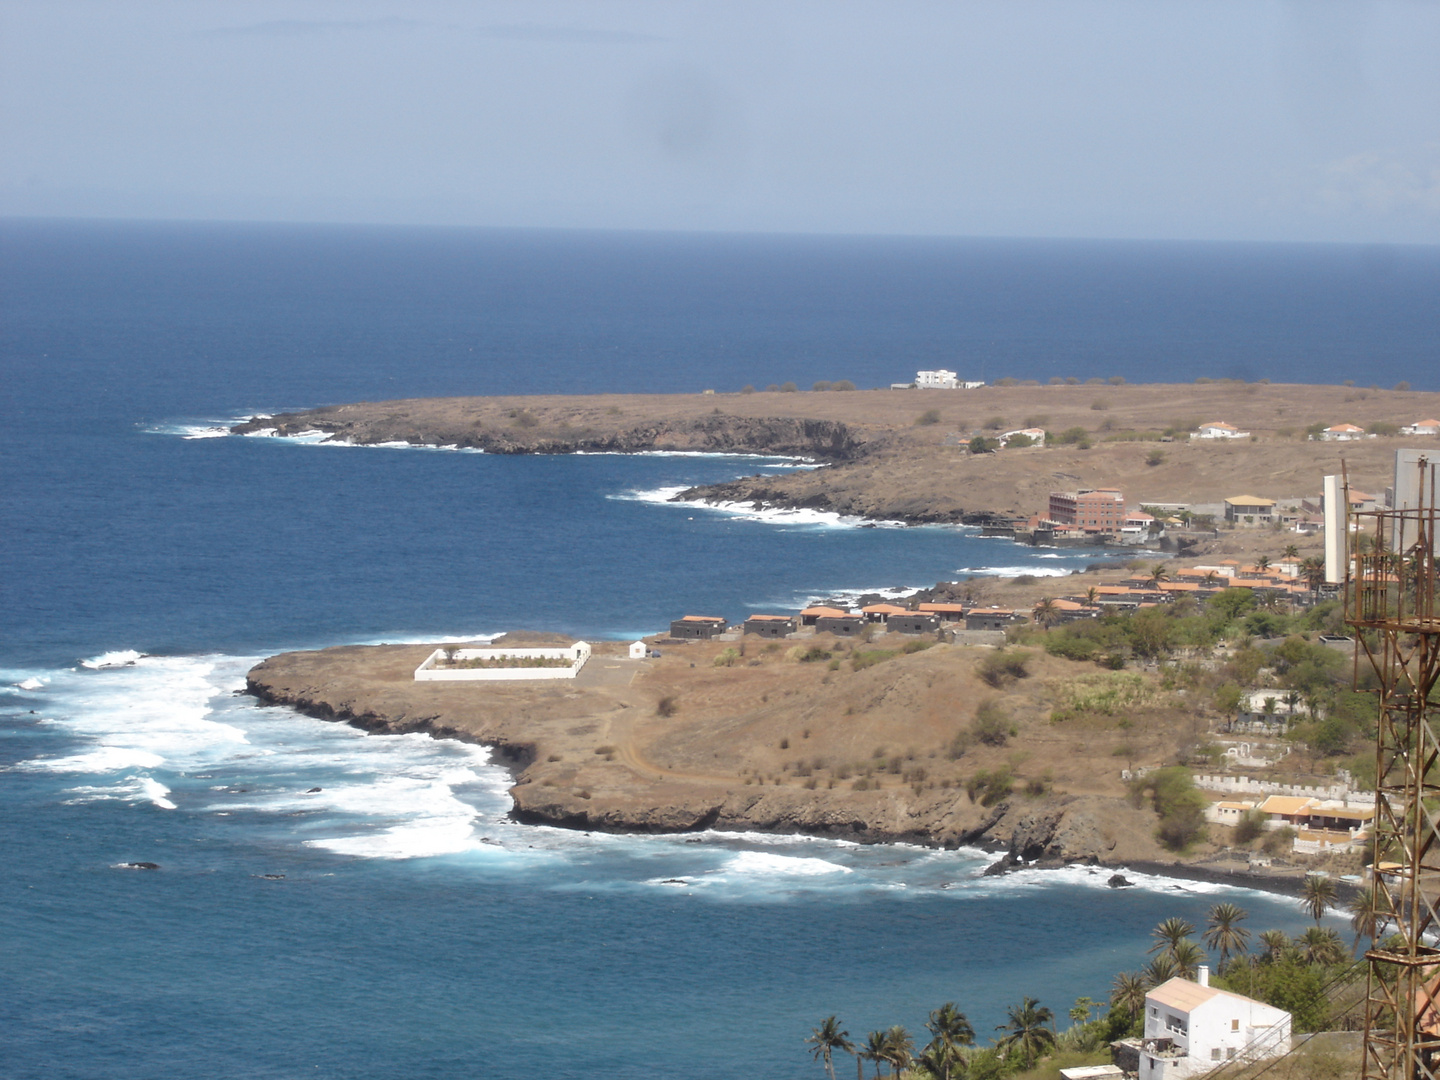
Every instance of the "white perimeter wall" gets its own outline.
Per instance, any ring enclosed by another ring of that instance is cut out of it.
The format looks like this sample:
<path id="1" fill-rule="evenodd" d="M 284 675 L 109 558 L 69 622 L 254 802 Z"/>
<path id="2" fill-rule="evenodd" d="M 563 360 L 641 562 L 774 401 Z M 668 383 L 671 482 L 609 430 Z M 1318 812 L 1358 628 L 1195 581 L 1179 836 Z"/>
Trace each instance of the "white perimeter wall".
<path id="1" fill-rule="evenodd" d="M 570 663 L 569 667 L 505 668 L 487 668 L 461 669 L 435 667 L 446 653 L 444 649 L 437 649 L 415 670 L 414 677 L 416 681 L 505 681 L 574 679 L 591 655 L 591 646 L 583 641 L 565 648 L 460 649 L 455 654 L 457 660 L 477 659 L 526 658 L 567 659 Z"/>

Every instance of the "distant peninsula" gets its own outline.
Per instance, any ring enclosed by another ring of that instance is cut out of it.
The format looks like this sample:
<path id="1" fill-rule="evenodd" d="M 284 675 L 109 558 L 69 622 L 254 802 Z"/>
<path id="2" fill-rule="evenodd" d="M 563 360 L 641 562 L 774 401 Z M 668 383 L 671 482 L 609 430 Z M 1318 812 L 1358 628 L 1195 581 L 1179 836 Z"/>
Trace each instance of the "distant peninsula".
<path id="1" fill-rule="evenodd" d="M 1320 475 L 1338 471 L 1343 454 L 1353 485 L 1379 494 L 1389 482 L 1395 447 L 1434 445 L 1435 437 L 1406 437 L 1399 429 L 1440 413 L 1440 394 L 1429 392 L 1205 380 L 1189 384 L 1029 384 L 1015 383 L 970 389 L 918 389 L 442 398 L 344 404 L 247 420 L 231 429 L 238 434 L 310 432 L 361 445 L 392 443 L 470 448 L 496 454 L 691 452 L 788 456 L 826 466 L 691 488 L 678 499 L 820 510 L 872 521 L 985 525 L 1016 522 L 1043 511 L 1052 489 L 1120 488 L 1128 505 L 1212 503 L 1240 494 L 1278 498 L 1318 495 Z M 1019 428 L 1049 433 L 1045 446 L 993 448 L 996 438 Z M 1363 437 L 1343 442 L 1316 441 L 1310 435 L 1342 423 L 1355 426 Z M 1217 423 L 1246 433 L 1242 439 L 1191 439 L 1201 426 Z"/>

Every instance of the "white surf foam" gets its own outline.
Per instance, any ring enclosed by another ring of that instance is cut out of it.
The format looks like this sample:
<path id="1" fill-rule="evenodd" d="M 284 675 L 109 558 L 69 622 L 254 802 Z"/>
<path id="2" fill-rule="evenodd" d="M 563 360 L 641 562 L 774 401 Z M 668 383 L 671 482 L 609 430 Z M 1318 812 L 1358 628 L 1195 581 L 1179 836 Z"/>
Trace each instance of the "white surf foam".
<path id="1" fill-rule="evenodd" d="M 19 690 L 34 691 L 43 690 L 48 680 L 44 680 L 38 677 L 29 677 L 15 684 Z"/>
<path id="2" fill-rule="evenodd" d="M 141 749 L 113 746 L 102 746 L 92 750 L 55 758 L 39 758 L 17 763 L 14 767 L 19 770 L 64 773 L 102 774 L 138 768 L 156 768 L 164 763 L 164 758 L 157 754 Z"/>
<path id="3" fill-rule="evenodd" d="M 145 655 L 135 650 L 119 650 L 105 653 L 97 657 L 80 660 L 81 666 L 94 670 L 106 668 L 133 666 Z"/>
<path id="4" fill-rule="evenodd" d="M 667 450 L 623 451 L 593 451 L 582 450 L 574 452 L 574 456 L 686 458 L 773 462 L 769 467 L 819 467 L 814 459 L 781 455 L 732 452 Z"/>
<path id="5" fill-rule="evenodd" d="M 108 785 L 86 785 L 67 789 L 65 794 L 70 797 L 64 800 L 67 805 L 81 805 L 89 803 L 112 801 L 131 803 L 148 803 L 160 809 L 173 810 L 177 808 L 175 803 L 169 799 L 170 789 L 149 777 L 132 776 Z"/>
<path id="6" fill-rule="evenodd" d="M 817 857 L 789 856 L 763 851 L 748 851 L 739 853 L 728 859 L 721 869 L 721 873 L 765 876 L 778 875 L 812 877 L 817 875 L 850 874 L 854 872 L 851 868 Z"/>
<path id="7" fill-rule="evenodd" d="M 1036 577 L 1062 577 L 1072 575 L 1075 571 L 1067 568 L 1055 567 L 1041 567 L 1030 565 L 1013 565 L 1007 566 L 961 567 L 954 571 L 958 575 L 1013 577 L 1027 574 Z"/>
<path id="8" fill-rule="evenodd" d="M 640 502 L 729 516 L 738 520 L 785 526 L 800 526 L 834 528 L 906 528 L 905 523 L 897 521 L 877 521 L 830 512 L 803 508 L 774 508 L 739 502 L 674 501 L 675 497 L 689 488 L 686 484 L 648 489 L 636 489 L 608 495 L 611 500 Z"/>

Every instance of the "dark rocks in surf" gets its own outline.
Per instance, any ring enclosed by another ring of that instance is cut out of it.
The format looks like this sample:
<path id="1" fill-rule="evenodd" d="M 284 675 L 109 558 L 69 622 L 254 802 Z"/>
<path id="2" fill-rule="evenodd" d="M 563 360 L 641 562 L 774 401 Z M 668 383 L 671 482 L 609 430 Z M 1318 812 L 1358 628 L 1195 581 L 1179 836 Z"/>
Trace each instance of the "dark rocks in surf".
<path id="1" fill-rule="evenodd" d="M 162 869 L 158 863 L 147 861 L 131 861 L 120 864 L 119 868 L 125 869 L 142 870 L 152 871 Z"/>
<path id="2" fill-rule="evenodd" d="M 1111 876 L 1107 882 L 1107 886 L 1114 889 L 1134 887 L 1134 883 L 1130 881 L 1122 874 L 1116 873 Z"/>

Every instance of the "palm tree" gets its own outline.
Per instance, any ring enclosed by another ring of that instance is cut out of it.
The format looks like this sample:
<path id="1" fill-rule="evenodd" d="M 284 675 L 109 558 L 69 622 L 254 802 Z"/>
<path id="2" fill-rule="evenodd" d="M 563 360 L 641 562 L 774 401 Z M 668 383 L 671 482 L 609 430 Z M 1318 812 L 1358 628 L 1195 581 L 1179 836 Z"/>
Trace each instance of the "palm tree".
<path id="1" fill-rule="evenodd" d="M 1112 983 L 1110 1002 L 1112 1006 L 1125 1010 L 1132 1019 L 1144 1008 L 1147 986 L 1144 974 L 1123 972 L 1116 975 Z"/>
<path id="2" fill-rule="evenodd" d="M 1160 985 L 1175 977 L 1179 972 L 1175 960 L 1170 952 L 1167 951 L 1155 957 L 1143 970 L 1142 975 L 1149 989 Z"/>
<path id="3" fill-rule="evenodd" d="M 1075 999 L 1077 1000 L 1068 1013 L 1073 1025 L 1080 1025 L 1090 1022 L 1091 1011 L 1098 1003 L 1086 996 Z"/>
<path id="4" fill-rule="evenodd" d="M 1247 949 L 1250 935 L 1249 931 L 1238 924 L 1247 918 L 1247 913 L 1237 905 L 1227 902 L 1214 905 L 1209 911 L 1206 931 L 1201 939 L 1211 948 L 1217 950 L 1220 956 L 1220 970 L 1224 970 L 1231 954 L 1243 952 Z"/>
<path id="5" fill-rule="evenodd" d="M 936 1080 L 950 1080 L 953 1071 L 964 1068 L 964 1062 L 954 1047 L 937 1037 L 924 1047 L 917 1059 L 918 1064 Z"/>
<path id="6" fill-rule="evenodd" d="M 1195 942 L 1186 939 L 1179 942 L 1169 951 L 1168 955 L 1175 965 L 1177 975 L 1189 979 L 1193 979 L 1197 976 L 1199 966 L 1207 959 L 1203 951 Z"/>
<path id="7" fill-rule="evenodd" d="M 1266 555 L 1262 555 L 1255 561 L 1255 568 L 1263 572 L 1267 571 L 1270 565 L 1270 558 Z"/>
<path id="8" fill-rule="evenodd" d="M 1170 575 L 1164 564 L 1155 564 L 1150 571 L 1150 577 L 1152 584 L 1157 585 L 1162 582 L 1168 580 Z"/>
<path id="9" fill-rule="evenodd" d="M 1318 557 L 1308 557 L 1300 563 L 1300 573 L 1308 589 L 1315 592 L 1325 580 L 1325 567 L 1324 560 Z"/>
<path id="10" fill-rule="evenodd" d="M 1301 955 L 1307 963 L 1323 965 L 1338 964 L 1346 958 L 1346 952 L 1338 932 L 1333 928 L 1322 928 L 1316 926 L 1307 929 L 1297 942 Z"/>
<path id="11" fill-rule="evenodd" d="M 883 1034 L 885 1060 L 891 1065 L 892 1076 L 899 1077 L 900 1073 L 912 1063 L 914 1046 L 912 1037 L 902 1025 L 894 1025 Z"/>
<path id="12" fill-rule="evenodd" d="M 1391 917 L 1383 893 L 1372 885 L 1363 887 L 1349 905 L 1347 909 L 1351 916 L 1350 923 L 1356 935 L 1353 950 L 1358 951 L 1361 939 L 1367 938 L 1373 941 L 1383 933 Z"/>
<path id="13" fill-rule="evenodd" d="M 1290 943 L 1288 936 L 1281 930 L 1266 930 L 1259 935 L 1259 941 L 1265 950 L 1267 960 L 1272 961 L 1278 960 Z"/>
<path id="14" fill-rule="evenodd" d="M 825 1069 L 831 1080 L 836 1080 L 832 1059 L 833 1051 L 854 1053 L 854 1045 L 848 1040 L 848 1031 L 842 1030 L 836 1016 L 832 1015 L 822 1021 L 821 1025 L 812 1031 L 812 1035 L 804 1041 L 808 1044 L 813 1044 L 812 1059 L 823 1060 Z"/>
<path id="15" fill-rule="evenodd" d="M 933 1037 L 934 1042 L 942 1043 L 946 1046 L 955 1060 L 963 1062 L 959 1048 L 974 1045 L 975 1033 L 972 1026 L 964 1014 L 959 1011 L 953 1002 L 946 1002 L 939 1008 L 931 1012 L 926 1027 Z"/>
<path id="16" fill-rule="evenodd" d="M 1293 544 L 1288 544 L 1283 551 L 1283 557 L 1287 560 L 1293 561 L 1298 558 L 1299 552 L 1298 547 Z"/>
<path id="17" fill-rule="evenodd" d="M 1335 883 L 1330 878 L 1308 873 L 1303 887 L 1302 904 L 1318 926 L 1320 920 L 1328 910 L 1336 906 L 1337 899 Z"/>
<path id="18" fill-rule="evenodd" d="M 1155 944 L 1147 951 L 1153 953 L 1163 950 L 1172 951 L 1179 942 L 1189 937 L 1194 931 L 1194 926 L 1182 918 L 1170 917 L 1161 922 L 1151 933 L 1156 940 Z"/>
<path id="19" fill-rule="evenodd" d="M 1040 599 L 1035 606 L 1032 613 L 1035 623 L 1041 626 L 1046 633 L 1059 620 L 1060 612 L 1053 598 L 1047 596 Z"/>
<path id="20" fill-rule="evenodd" d="M 874 1062 L 876 1080 L 880 1080 L 880 1063 L 887 1060 L 886 1032 L 872 1031 L 867 1035 L 866 1044 L 856 1052 L 857 1062 L 857 1076 L 864 1078 L 860 1063 L 864 1061 Z"/>
<path id="21" fill-rule="evenodd" d="M 1089 586 L 1086 591 L 1086 603 L 1090 606 L 1095 606 L 1099 594 L 1097 586 Z"/>
<path id="22" fill-rule="evenodd" d="M 1012 1052 L 1018 1052 L 1026 1068 L 1032 1067 L 1041 1052 L 1055 1045 L 1055 1035 L 1052 1029 L 1044 1026 L 1053 1022 L 1053 1013 L 1049 1009 L 1039 1005 L 1036 999 L 1025 997 L 1020 1006 L 1007 1009 L 1008 1021 L 995 1029 L 1006 1033 L 997 1040 L 996 1045 L 1007 1057 Z"/>

